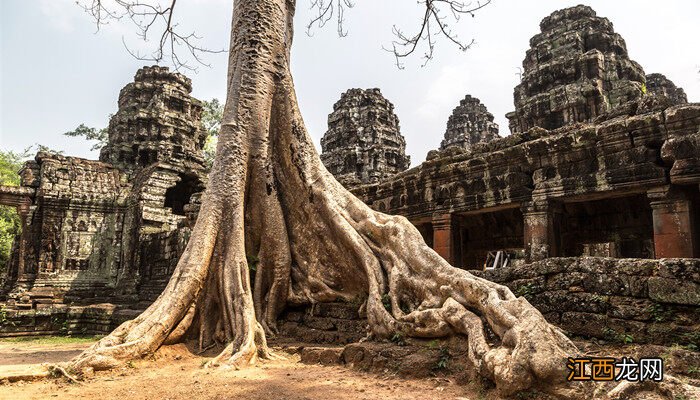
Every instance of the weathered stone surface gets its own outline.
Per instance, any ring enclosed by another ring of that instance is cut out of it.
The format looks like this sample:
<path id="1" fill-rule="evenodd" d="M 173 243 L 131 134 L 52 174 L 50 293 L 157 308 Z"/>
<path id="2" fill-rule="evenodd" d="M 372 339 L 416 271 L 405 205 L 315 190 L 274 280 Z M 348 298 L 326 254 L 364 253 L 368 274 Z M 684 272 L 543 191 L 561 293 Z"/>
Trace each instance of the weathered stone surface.
<path id="1" fill-rule="evenodd" d="M 206 133 L 200 122 L 202 110 L 201 102 L 189 96 L 192 88 L 190 79 L 182 74 L 170 72 L 167 67 L 152 66 L 142 68 L 137 71 L 134 82 L 127 84 L 121 91 L 119 97 L 119 109 L 110 120 L 108 131 L 109 137 L 108 144 L 101 149 L 100 161 L 108 162 L 126 171 L 136 170 L 160 161 L 179 164 L 186 169 L 201 169 L 204 164 L 202 149 L 206 138 Z"/>
<path id="2" fill-rule="evenodd" d="M 651 277 L 648 281 L 648 285 L 649 297 L 659 302 L 680 304 L 685 305 L 693 305 L 700 306 L 700 284 L 681 280 L 658 277 Z"/>
<path id="3" fill-rule="evenodd" d="M 687 96 L 682 88 L 677 87 L 675 84 L 664 75 L 659 73 L 654 73 L 646 75 L 646 87 L 649 94 L 656 96 L 662 96 L 668 98 L 673 105 L 683 104 L 688 102 Z"/>
<path id="4" fill-rule="evenodd" d="M 313 364 L 332 365 L 341 364 L 341 357 L 343 352 L 343 348 L 306 347 L 305 347 L 300 350 L 301 362 L 308 364 Z"/>
<path id="5" fill-rule="evenodd" d="M 393 110 L 394 106 L 384 98 L 378 89 L 351 89 L 341 95 L 340 99 L 334 106 L 334 110 L 328 117 L 328 130 L 321 140 L 322 153 L 321 160 L 329 171 L 344 185 L 349 186 L 381 181 L 408 168 L 410 164 L 410 157 L 405 155 L 405 140 L 399 130 L 399 122 Z"/>
<path id="6" fill-rule="evenodd" d="M 488 271 L 473 271 L 476 275 L 506 285 L 517 295 L 526 297 L 548 320 L 571 334 L 608 340 L 649 343 L 694 345 L 696 340 L 691 333 L 700 328 L 700 286 L 697 282 L 697 275 L 700 271 L 700 259 L 671 259 L 653 260 L 598 258 L 587 257 L 583 258 L 552 258 L 525 265 Z M 648 284 L 648 291 L 640 289 L 639 281 Z"/>
<path id="7" fill-rule="evenodd" d="M 332 303 L 318 303 L 312 307 L 292 308 L 287 309 L 281 316 L 279 322 L 280 330 L 283 335 L 303 343 L 329 343 L 342 344 L 355 342 L 366 336 L 368 331 L 366 319 L 362 318 L 357 311 L 359 305 L 340 302 Z"/>
<path id="8" fill-rule="evenodd" d="M 5 337 L 69 334 L 78 334 L 101 335 L 107 334 L 124 322 L 132 319 L 139 315 L 143 310 L 124 306 L 116 306 L 112 304 L 96 304 L 88 306 L 67 306 L 60 303 L 52 306 L 31 310 L 25 310 L 7 309 L 3 310 L 4 320 L 0 325 L 0 336 Z"/>
<path id="9" fill-rule="evenodd" d="M 452 115 L 449 117 L 445 134 L 440 146 L 440 150 L 444 150 L 449 147 L 456 147 L 469 150 L 472 145 L 479 143 L 487 143 L 499 137 L 498 132 L 499 129 L 497 124 L 493 122 L 494 118 L 492 114 L 488 112 L 486 107 L 477 98 L 467 95 L 453 111 Z"/>

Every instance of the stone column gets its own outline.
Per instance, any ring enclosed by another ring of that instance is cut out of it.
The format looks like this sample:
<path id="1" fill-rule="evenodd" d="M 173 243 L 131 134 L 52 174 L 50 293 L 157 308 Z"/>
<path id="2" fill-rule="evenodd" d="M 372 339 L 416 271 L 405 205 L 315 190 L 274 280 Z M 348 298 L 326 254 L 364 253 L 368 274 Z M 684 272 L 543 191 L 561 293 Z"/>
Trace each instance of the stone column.
<path id="1" fill-rule="evenodd" d="M 528 261 L 537 261 L 549 257 L 555 257 L 560 255 L 560 239 L 559 227 L 561 212 L 561 207 L 556 203 L 549 201 L 533 201 L 522 204 L 521 208 L 524 219 L 524 244 Z"/>
<path id="2" fill-rule="evenodd" d="M 30 202 L 25 202 L 25 203 L 17 207 L 17 211 L 20 217 L 21 231 L 18 244 L 17 265 L 17 275 L 18 279 L 22 279 L 26 273 L 25 268 L 26 248 L 29 231 L 28 222 L 27 220 L 30 208 Z"/>
<path id="3" fill-rule="evenodd" d="M 433 231 L 433 249 L 449 263 L 454 266 L 454 242 L 453 227 L 454 225 L 452 215 L 448 213 L 446 214 L 435 214 L 432 219 Z"/>
<path id="4" fill-rule="evenodd" d="M 652 189 L 647 192 L 652 210 L 653 221 L 655 258 L 691 258 L 695 256 L 694 241 L 694 230 L 692 217 L 692 205 L 688 196 L 677 188 L 669 185 Z"/>

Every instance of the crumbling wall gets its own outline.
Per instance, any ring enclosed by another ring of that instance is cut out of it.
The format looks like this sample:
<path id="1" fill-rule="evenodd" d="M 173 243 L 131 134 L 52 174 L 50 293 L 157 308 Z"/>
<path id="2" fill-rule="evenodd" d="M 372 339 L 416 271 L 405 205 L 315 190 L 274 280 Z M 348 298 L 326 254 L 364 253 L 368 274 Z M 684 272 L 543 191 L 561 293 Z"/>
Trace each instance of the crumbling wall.
<path id="1" fill-rule="evenodd" d="M 141 313 L 143 309 L 131 309 L 127 307 L 110 304 L 97 304 L 86 306 L 70 306 L 63 304 L 42 305 L 35 309 L 26 310 L 16 309 L 0 310 L 0 337 L 13 337 L 47 335 L 106 335 L 124 322 L 135 318 Z"/>
<path id="2" fill-rule="evenodd" d="M 138 263 L 140 267 L 139 300 L 154 301 L 160 294 L 167 284 L 179 260 L 181 254 L 183 253 L 191 234 L 191 229 L 188 227 L 184 227 L 174 230 L 140 235 L 138 249 L 139 254 Z"/>
<path id="3" fill-rule="evenodd" d="M 164 279 L 160 274 L 161 262 L 173 264 L 185 246 L 177 245 L 171 253 L 169 241 L 158 236 L 184 237 L 188 235 L 188 225 L 193 217 L 191 199 L 206 186 L 206 175 L 202 149 L 207 134 L 201 124 L 201 103 L 190 96 L 191 80 L 183 75 L 169 72 L 168 68 L 155 66 L 138 69 L 134 79 L 121 90 L 116 114 L 111 118 L 108 130 L 108 142 L 101 152 L 100 162 L 42 152 L 21 171 L 22 186 L 31 192 L 26 196 L 28 204 L 16 204 L 25 208 L 22 214 L 24 225 L 20 244 L 21 254 L 13 259 L 11 301 L 16 307 L 29 308 L 58 303 L 134 302 L 139 300 L 139 284 L 144 272 L 149 279 L 157 275 L 158 283 Z M 19 194 L 7 193 L 5 202 L 19 202 Z M 150 254 L 142 259 L 145 264 L 153 261 L 155 265 L 141 264 L 142 246 L 148 247 Z M 161 284 L 149 283 L 146 297 L 153 298 L 152 292 Z M 156 260 L 150 253 L 167 255 L 168 260 Z"/>
<path id="4" fill-rule="evenodd" d="M 521 266 L 485 271 L 472 271 L 478 276 L 508 286 L 516 295 L 523 296 L 541 312 L 547 320 L 574 335 L 624 342 L 692 345 L 700 347 L 700 259 L 674 259 L 652 260 L 583 257 L 579 258 L 552 258 Z"/>

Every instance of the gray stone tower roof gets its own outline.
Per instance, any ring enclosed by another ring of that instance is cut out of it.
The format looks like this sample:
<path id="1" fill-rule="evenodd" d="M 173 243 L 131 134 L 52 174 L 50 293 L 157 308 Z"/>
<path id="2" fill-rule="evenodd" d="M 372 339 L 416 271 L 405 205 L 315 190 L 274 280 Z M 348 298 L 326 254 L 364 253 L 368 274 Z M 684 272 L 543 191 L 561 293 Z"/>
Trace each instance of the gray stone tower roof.
<path id="1" fill-rule="evenodd" d="M 321 160 L 329 171 L 345 186 L 350 186 L 381 181 L 408 168 L 410 164 L 410 157 L 405 154 L 405 138 L 400 134 L 398 117 L 394 114 L 394 106 L 376 89 L 351 89 L 341 95 L 340 100 L 334 104 L 334 109 L 328 118 L 328 130 L 321 140 L 322 153 Z"/>
<path id="2" fill-rule="evenodd" d="M 133 81 L 122 89 L 119 96 L 117 113 L 111 118 L 108 129 L 108 143 L 101 151 L 100 160 L 110 163 L 126 171 L 132 171 L 140 169 L 156 162 L 170 162 L 188 169 L 202 170 L 204 166 L 202 149 L 206 138 L 206 133 L 201 124 L 202 105 L 200 101 L 190 96 L 191 88 L 191 80 L 182 74 L 170 72 L 167 67 L 154 66 L 139 68 Z"/>
<path id="3" fill-rule="evenodd" d="M 530 39 L 530 47 L 523 62 L 523 71 L 521 83 L 514 90 L 515 111 L 507 115 L 512 133 L 522 132 L 536 126 L 546 129 L 555 129 L 572 123 L 588 121 L 624 103 L 641 98 L 645 75 L 641 65 L 629 59 L 624 39 L 613 30 L 613 24 L 606 18 L 598 17 L 593 9 L 587 6 L 580 5 L 556 11 L 541 21 L 540 26 L 541 32 Z"/>
<path id="4" fill-rule="evenodd" d="M 466 149 L 470 149 L 472 145 L 479 143 L 485 143 L 498 138 L 498 125 L 493 122 L 494 117 L 480 101 L 479 99 L 467 94 L 460 102 L 459 106 L 454 109 L 452 115 L 448 118 L 447 126 L 443 141 L 441 143 L 440 150 L 444 150 L 448 147 L 460 147 Z"/>

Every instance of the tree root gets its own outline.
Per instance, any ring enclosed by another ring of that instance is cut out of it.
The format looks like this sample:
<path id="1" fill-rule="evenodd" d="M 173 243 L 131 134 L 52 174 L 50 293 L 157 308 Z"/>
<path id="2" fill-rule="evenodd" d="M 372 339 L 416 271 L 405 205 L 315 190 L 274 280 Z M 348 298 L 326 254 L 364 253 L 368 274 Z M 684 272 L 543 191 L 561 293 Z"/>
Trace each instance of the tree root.
<path id="1" fill-rule="evenodd" d="M 53 364 L 48 366 L 48 370 L 51 375 L 55 377 L 62 376 L 66 378 L 71 383 L 80 385 L 81 383 L 76 377 L 69 373 L 66 369 L 61 366 L 57 364 Z"/>
<path id="2" fill-rule="evenodd" d="M 645 398 L 644 394 L 657 394 L 669 399 L 700 399 L 700 388 L 689 385 L 670 375 L 665 375 L 663 381 L 659 382 L 650 381 L 638 382 L 623 381 L 602 396 L 606 400 L 624 400 L 638 398 Z"/>

